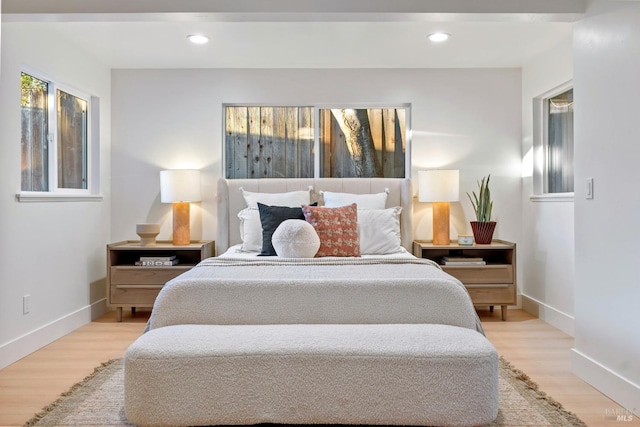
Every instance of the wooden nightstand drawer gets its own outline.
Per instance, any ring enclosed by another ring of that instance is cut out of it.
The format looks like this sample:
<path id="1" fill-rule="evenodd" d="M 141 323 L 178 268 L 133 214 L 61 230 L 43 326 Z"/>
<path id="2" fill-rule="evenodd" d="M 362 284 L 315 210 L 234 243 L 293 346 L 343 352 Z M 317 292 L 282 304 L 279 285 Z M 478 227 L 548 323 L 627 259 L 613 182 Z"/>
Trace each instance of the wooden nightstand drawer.
<path id="1" fill-rule="evenodd" d="M 509 284 L 514 282 L 513 271 L 513 265 L 483 265 L 481 266 L 458 266 L 454 267 L 448 266 L 442 266 L 443 270 L 455 277 L 465 284 Z"/>
<path id="2" fill-rule="evenodd" d="M 512 286 L 508 284 L 502 285 L 466 285 L 467 289 L 475 305 L 491 305 L 512 304 L 516 303 Z"/>
<path id="3" fill-rule="evenodd" d="M 140 266 L 111 266 L 111 285 L 118 285 L 125 284 L 132 285 L 163 284 L 182 273 L 188 271 L 192 266 L 151 267 Z"/>
<path id="4" fill-rule="evenodd" d="M 163 285 L 111 285 L 111 302 L 114 304 L 122 303 L 127 304 L 132 304 L 140 306 L 153 306 L 155 300 Z"/>

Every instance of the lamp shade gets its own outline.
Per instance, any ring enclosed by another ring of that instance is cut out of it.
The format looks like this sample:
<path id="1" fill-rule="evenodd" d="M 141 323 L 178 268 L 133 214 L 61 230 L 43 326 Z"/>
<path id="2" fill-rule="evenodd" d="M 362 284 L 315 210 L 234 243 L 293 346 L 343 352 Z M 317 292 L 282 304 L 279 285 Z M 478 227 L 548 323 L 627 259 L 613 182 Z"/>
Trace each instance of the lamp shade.
<path id="1" fill-rule="evenodd" d="M 161 200 L 162 203 L 186 202 L 194 202 L 201 201 L 201 191 L 200 170 L 164 170 L 160 172 Z"/>
<path id="2" fill-rule="evenodd" d="M 419 193 L 418 198 L 420 202 L 454 202 L 459 201 L 459 170 L 427 170 L 425 171 L 419 171 Z"/>

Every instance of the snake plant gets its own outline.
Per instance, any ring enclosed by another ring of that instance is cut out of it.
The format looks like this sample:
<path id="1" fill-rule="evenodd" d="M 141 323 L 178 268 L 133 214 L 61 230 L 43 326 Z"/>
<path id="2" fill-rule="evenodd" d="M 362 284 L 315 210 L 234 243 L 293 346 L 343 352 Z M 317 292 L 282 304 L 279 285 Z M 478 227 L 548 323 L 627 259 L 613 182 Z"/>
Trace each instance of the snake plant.
<path id="1" fill-rule="evenodd" d="M 490 174 L 486 177 L 483 177 L 481 181 L 478 181 L 479 192 L 478 196 L 475 192 L 472 192 L 474 198 L 472 198 L 467 191 L 467 195 L 472 204 L 476 217 L 477 221 L 482 222 L 490 222 L 493 204 L 491 197 L 489 186 Z"/>

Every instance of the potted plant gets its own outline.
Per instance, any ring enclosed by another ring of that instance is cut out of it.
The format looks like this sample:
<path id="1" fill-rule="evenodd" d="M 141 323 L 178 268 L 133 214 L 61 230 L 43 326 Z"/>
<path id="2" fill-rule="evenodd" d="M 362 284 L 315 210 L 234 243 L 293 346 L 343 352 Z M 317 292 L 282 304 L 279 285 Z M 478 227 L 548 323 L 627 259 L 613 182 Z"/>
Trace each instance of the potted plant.
<path id="1" fill-rule="evenodd" d="M 489 175 L 478 182 L 479 193 L 472 192 L 473 198 L 467 193 L 473 207 L 476 217 L 476 221 L 470 221 L 474 239 L 477 244 L 489 244 L 491 243 L 496 224 L 496 222 L 490 220 L 493 206 L 489 187 L 490 175 Z"/>

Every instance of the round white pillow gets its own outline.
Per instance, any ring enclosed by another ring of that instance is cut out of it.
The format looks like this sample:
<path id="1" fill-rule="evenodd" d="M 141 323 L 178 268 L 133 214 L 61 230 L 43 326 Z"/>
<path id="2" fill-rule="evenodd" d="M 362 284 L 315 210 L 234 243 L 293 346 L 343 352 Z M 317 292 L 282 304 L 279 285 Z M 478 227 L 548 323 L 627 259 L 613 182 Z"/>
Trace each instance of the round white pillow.
<path id="1" fill-rule="evenodd" d="M 320 247 L 320 239 L 313 226 L 304 220 L 296 219 L 290 219 L 282 222 L 273 233 L 272 242 L 274 248 L 278 256 L 288 258 L 314 258 Z"/>

